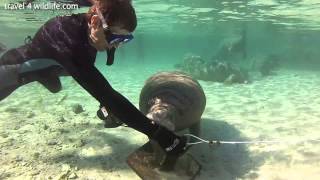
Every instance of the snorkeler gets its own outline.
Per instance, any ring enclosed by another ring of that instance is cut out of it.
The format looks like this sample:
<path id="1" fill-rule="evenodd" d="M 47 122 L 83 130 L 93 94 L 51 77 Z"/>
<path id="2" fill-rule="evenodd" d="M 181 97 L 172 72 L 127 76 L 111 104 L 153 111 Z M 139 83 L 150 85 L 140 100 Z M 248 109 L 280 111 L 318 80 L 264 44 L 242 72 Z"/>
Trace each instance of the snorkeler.
<path id="1" fill-rule="evenodd" d="M 0 81 L 6 81 L 13 78 L 13 81 L 9 81 L 7 93 L 26 83 L 30 80 L 29 73 L 17 73 L 21 67 L 32 60 L 45 61 L 49 59 L 54 60 L 58 65 L 51 64 L 49 67 L 39 68 L 37 77 L 32 76 L 31 79 L 44 77 L 50 79 L 54 85 L 58 77 L 55 71 L 60 71 L 60 65 L 71 76 L 108 111 L 130 127 L 146 135 L 151 139 L 155 140 L 164 150 L 168 157 L 177 156 L 183 154 L 186 150 L 187 138 L 184 136 L 178 136 L 171 131 L 153 122 L 145 116 L 131 103 L 122 95 L 112 88 L 105 78 L 94 65 L 97 51 L 107 51 L 108 56 L 107 65 L 113 64 L 113 56 L 115 51 L 118 46 L 133 39 L 132 33 L 135 29 L 137 24 L 136 14 L 130 0 L 95 0 L 94 4 L 90 9 L 88 13 L 79 14 L 75 14 L 68 16 L 59 16 L 48 21 L 39 29 L 30 43 L 20 47 L 7 51 L 0 59 Z M 48 73 L 43 77 L 43 70 Z"/>

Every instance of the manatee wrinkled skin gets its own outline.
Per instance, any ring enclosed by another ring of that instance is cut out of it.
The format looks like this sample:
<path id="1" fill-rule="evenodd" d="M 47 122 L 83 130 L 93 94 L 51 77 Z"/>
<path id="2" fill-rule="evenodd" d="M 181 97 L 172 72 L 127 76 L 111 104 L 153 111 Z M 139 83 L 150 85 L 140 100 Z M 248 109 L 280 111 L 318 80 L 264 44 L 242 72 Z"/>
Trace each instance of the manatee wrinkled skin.
<path id="1" fill-rule="evenodd" d="M 193 135 L 200 135 L 200 126 L 201 116 L 205 108 L 206 102 L 206 98 L 203 89 L 197 81 L 191 77 L 181 72 L 160 72 L 150 77 L 146 82 L 140 93 L 139 109 L 149 118 L 173 131 L 177 132 L 181 130 L 188 129 Z"/>

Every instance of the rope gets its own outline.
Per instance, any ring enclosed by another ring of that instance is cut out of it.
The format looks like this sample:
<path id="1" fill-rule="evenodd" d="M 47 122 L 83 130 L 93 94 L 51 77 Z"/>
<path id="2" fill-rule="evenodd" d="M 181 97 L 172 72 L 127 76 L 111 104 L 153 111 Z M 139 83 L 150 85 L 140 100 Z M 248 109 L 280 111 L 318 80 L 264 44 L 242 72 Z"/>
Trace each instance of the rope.
<path id="1" fill-rule="evenodd" d="M 228 141 L 210 140 L 206 140 L 191 134 L 185 134 L 183 135 L 188 136 L 198 140 L 198 142 L 188 143 L 187 142 L 187 146 L 188 146 L 205 143 L 210 144 L 218 144 L 216 145 L 225 144 L 291 144 L 296 144 L 306 142 L 320 142 L 320 139 L 313 139 L 301 140 L 289 141 L 273 140 L 255 141 Z"/>

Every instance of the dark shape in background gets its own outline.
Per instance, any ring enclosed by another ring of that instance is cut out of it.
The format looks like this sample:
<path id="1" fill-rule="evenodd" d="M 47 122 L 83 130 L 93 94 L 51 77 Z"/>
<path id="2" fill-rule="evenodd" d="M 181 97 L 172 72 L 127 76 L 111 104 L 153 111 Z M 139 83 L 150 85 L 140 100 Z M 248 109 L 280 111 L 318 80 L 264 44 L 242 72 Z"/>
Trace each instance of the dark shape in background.
<path id="1" fill-rule="evenodd" d="M 203 60 L 201 56 L 200 56 L 189 54 L 184 57 L 183 62 L 175 65 L 175 69 L 176 68 L 186 73 L 199 80 L 218 82 L 222 82 L 226 84 L 243 83 L 248 83 L 249 81 L 249 75 L 246 69 L 237 66 L 230 63 L 226 61 L 219 61 L 215 60 L 207 61 Z"/>
<path id="2" fill-rule="evenodd" d="M 215 55 L 213 56 L 212 60 L 227 61 L 231 62 L 234 61 L 240 61 L 245 60 L 247 56 L 246 47 L 246 29 L 242 29 L 242 34 L 237 37 L 228 39 L 220 44 L 220 47 Z M 240 60 L 239 58 L 239 54 L 241 58 Z"/>

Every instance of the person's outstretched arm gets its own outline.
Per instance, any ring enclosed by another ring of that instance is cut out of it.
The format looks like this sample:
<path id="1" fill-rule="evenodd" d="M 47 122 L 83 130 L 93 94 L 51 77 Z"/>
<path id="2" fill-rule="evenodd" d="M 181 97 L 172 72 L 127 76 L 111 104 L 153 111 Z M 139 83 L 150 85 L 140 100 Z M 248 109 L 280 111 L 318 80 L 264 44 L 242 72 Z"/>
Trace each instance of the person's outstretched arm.
<path id="1" fill-rule="evenodd" d="M 65 68 L 68 72 L 81 86 L 104 106 L 108 112 L 112 114 L 130 127 L 146 135 L 151 139 L 156 140 L 163 149 L 167 151 L 168 154 L 176 155 L 185 151 L 186 141 L 185 137 L 180 137 L 176 135 L 172 132 L 165 128 L 159 125 L 154 123 L 149 119 L 132 104 L 129 100 L 112 88 L 108 81 L 104 77 L 94 65 L 89 63 L 83 59 L 79 59 L 72 61 L 68 61 L 71 63 L 65 64 Z"/>
<path id="2" fill-rule="evenodd" d="M 110 84 L 94 65 L 88 63 L 84 60 L 77 60 L 77 62 L 84 62 L 80 64 L 70 64 L 65 67 L 71 76 L 91 95 L 102 105 L 106 107 L 107 111 L 111 113 L 129 126 L 145 134 L 150 137 L 156 129 L 149 119 L 142 114 L 129 100 L 112 88 Z"/>

